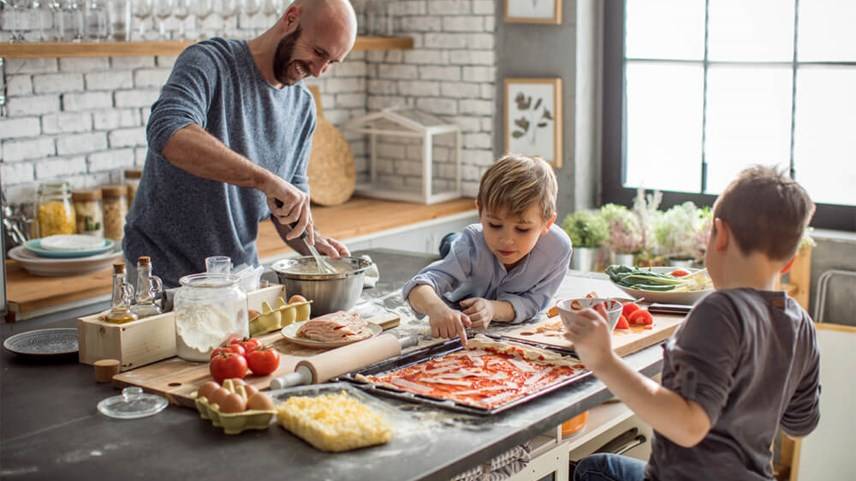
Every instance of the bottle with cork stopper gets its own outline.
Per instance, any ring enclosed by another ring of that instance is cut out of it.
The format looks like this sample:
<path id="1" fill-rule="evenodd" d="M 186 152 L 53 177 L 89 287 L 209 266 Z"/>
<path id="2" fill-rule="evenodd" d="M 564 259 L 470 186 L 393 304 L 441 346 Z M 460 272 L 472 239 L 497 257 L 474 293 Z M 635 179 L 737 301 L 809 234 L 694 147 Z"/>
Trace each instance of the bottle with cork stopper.
<path id="1" fill-rule="evenodd" d="M 134 295 L 134 288 L 126 281 L 125 264 L 113 264 L 112 306 L 105 318 L 106 322 L 117 323 L 124 323 L 133 321 L 138 319 L 138 316 L 131 311 L 131 305 Z"/>
<path id="2" fill-rule="evenodd" d="M 146 256 L 142 256 L 138 258 L 137 269 L 137 276 L 135 288 L 136 294 L 136 303 L 132 306 L 131 311 L 138 316 L 139 319 L 163 313 L 160 307 L 157 303 L 157 299 L 161 296 L 163 289 L 163 284 L 160 278 L 152 274 L 152 265 L 150 257 Z"/>

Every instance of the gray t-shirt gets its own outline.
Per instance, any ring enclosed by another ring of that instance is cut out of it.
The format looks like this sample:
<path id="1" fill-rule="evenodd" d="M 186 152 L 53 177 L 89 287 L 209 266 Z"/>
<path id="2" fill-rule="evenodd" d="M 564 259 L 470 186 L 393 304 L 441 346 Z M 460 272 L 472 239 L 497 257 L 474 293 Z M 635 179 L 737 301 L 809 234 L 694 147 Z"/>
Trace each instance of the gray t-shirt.
<path id="1" fill-rule="evenodd" d="M 224 255 L 232 258 L 234 265 L 258 263 L 256 244 L 259 222 L 271 216 L 265 197 L 260 191 L 200 178 L 174 166 L 160 154 L 174 132 L 191 124 L 199 125 L 230 148 L 308 193 L 307 163 L 316 119 L 312 96 L 303 84 L 276 89 L 263 79 L 244 41 L 211 39 L 189 47 L 179 56 L 158 101 L 153 106 L 147 128 L 148 152 L 140 186 L 127 220 L 124 243 L 125 256 L 133 263 L 142 255 L 151 256 L 155 273 L 170 287 L 177 286 L 180 276 L 205 271 L 204 260 L 207 256 Z"/>
<path id="2" fill-rule="evenodd" d="M 773 480 L 771 449 L 777 427 L 781 425 L 788 434 L 802 436 L 812 432 L 819 420 L 819 354 L 812 320 L 798 304 L 784 293 L 743 288 L 717 291 L 703 299 L 692 311 L 687 320 L 665 347 L 662 385 L 700 404 L 710 418 L 712 429 L 699 444 L 691 448 L 683 448 L 655 432 L 652 455 L 646 472 L 649 479 L 661 481 L 678 480 Z"/>

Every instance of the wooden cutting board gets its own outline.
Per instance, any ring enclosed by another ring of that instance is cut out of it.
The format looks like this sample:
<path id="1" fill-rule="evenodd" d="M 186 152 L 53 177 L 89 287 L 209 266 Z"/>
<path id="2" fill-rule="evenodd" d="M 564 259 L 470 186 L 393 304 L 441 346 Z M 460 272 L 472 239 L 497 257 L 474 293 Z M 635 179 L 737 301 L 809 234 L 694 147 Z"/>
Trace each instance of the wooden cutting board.
<path id="1" fill-rule="evenodd" d="M 316 129 L 313 135 L 308 171 L 311 197 L 312 202 L 322 206 L 330 206 L 339 205 L 347 201 L 352 195 L 356 186 L 355 162 L 349 144 L 341 132 L 325 118 L 321 101 L 321 97 L 318 86 L 308 86 L 314 97 L 317 117 Z"/>
<path id="2" fill-rule="evenodd" d="M 686 316 L 674 315 L 654 315 L 653 329 L 645 329 L 641 327 L 633 326 L 629 329 L 613 331 L 612 343 L 613 349 L 618 355 L 623 357 L 648 347 L 662 342 L 670 337 L 684 320 Z M 564 338 L 561 319 L 557 316 L 548 319 L 539 323 L 518 328 L 503 334 L 502 336 L 564 348 L 572 348 L 573 344 Z M 552 328 L 539 333 L 538 327 Z"/>
<path id="3" fill-rule="evenodd" d="M 186 407 L 195 408 L 194 399 L 190 396 L 204 383 L 211 380 L 208 363 L 196 363 L 174 357 L 163 361 L 119 374 L 113 377 L 114 384 L 121 386 L 138 386 L 148 392 L 164 396 L 173 404 Z M 282 354 L 279 369 L 270 376 L 249 376 L 244 380 L 258 389 L 267 389 L 272 378 L 292 372 L 299 361 L 325 351 L 295 345 L 286 341 L 279 331 L 258 337 L 266 346 L 273 346 Z M 366 319 L 388 330 L 399 325 L 399 315 L 390 313 L 381 317 Z"/>

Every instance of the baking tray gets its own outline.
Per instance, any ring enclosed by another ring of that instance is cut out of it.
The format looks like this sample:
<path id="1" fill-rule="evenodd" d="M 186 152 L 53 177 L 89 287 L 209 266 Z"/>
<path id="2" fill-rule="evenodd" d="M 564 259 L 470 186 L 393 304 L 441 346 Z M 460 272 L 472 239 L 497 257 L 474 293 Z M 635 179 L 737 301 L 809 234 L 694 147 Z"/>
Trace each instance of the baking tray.
<path id="1" fill-rule="evenodd" d="M 341 376 L 336 380 L 348 382 L 368 393 L 408 402 L 432 406 L 451 411 L 482 416 L 488 416 L 497 414 L 525 403 L 563 387 L 587 378 L 592 374 L 588 369 L 582 370 L 570 377 L 563 379 L 540 390 L 493 408 L 482 408 L 452 400 L 397 390 L 389 387 L 377 385 L 355 379 L 359 375 L 365 376 L 383 374 L 392 371 L 428 361 L 463 349 L 460 339 L 455 338 L 442 343 L 416 350 L 404 355 L 377 363 L 362 369 Z M 536 343 L 526 343 L 504 338 L 498 335 L 488 335 L 492 340 L 528 345 L 555 352 L 565 355 L 574 354 L 572 350 L 556 348 Z"/>

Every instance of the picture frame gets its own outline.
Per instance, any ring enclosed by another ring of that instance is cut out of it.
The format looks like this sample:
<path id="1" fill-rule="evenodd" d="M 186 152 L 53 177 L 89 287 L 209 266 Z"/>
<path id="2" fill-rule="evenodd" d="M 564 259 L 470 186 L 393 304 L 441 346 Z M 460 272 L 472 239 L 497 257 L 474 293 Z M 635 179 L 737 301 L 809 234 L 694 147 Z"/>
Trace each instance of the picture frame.
<path id="1" fill-rule="evenodd" d="M 555 168 L 561 168 L 563 156 L 562 143 L 562 87 L 560 78 L 505 78 L 504 83 L 504 112 L 505 152 L 541 157 Z"/>
<path id="2" fill-rule="evenodd" d="M 562 22 L 562 0 L 505 0 L 505 23 L 533 24 L 543 24 L 560 25 Z"/>

